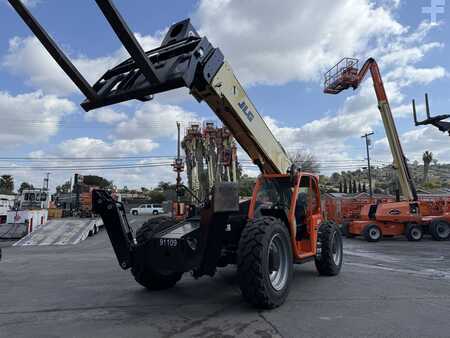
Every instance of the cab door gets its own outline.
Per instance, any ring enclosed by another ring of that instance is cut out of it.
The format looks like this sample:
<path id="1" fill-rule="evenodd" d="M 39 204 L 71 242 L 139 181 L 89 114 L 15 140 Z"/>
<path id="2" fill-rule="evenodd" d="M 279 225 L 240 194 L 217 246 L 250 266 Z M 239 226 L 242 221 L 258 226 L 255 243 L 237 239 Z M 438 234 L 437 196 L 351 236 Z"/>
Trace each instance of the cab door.
<path id="1" fill-rule="evenodd" d="M 315 255 L 316 251 L 316 247 L 318 227 L 322 221 L 322 217 L 320 207 L 320 193 L 318 187 L 318 180 L 314 175 L 301 173 L 293 192 L 293 195 L 289 218 L 290 222 L 295 230 L 295 248 L 297 259 L 304 259 Z"/>
<path id="2" fill-rule="evenodd" d="M 318 178 L 315 176 L 310 176 L 310 183 L 309 198 L 310 202 L 309 207 L 310 207 L 308 223 L 310 237 L 311 247 L 312 252 L 316 253 L 317 236 L 319 227 L 322 222 L 323 222 L 323 218 L 321 210 L 321 206 L 320 191 L 318 183 Z"/>

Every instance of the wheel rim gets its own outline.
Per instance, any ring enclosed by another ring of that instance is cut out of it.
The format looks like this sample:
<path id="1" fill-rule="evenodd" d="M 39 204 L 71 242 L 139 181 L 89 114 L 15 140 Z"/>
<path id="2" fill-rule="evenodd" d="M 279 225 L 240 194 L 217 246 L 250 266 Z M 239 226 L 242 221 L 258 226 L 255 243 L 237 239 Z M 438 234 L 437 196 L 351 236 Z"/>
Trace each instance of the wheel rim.
<path id="1" fill-rule="evenodd" d="M 413 239 L 417 240 L 421 238 L 422 234 L 422 231 L 421 233 L 420 229 L 415 228 L 411 230 L 411 235 Z"/>
<path id="2" fill-rule="evenodd" d="M 450 233 L 450 227 L 449 225 L 440 223 L 436 228 L 437 232 L 440 238 L 445 238 L 449 237 Z"/>
<path id="3" fill-rule="evenodd" d="M 370 237 L 375 240 L 379 238 L 381 234 L 379 229 L 375 227 L 373 228 L 371 228 L 369 232 Z"/>
<path id="4" fill-rule="evenodd" d="M 336 231 L 333 235 L 331 243 L 332 243 L 332 252 L 333 260 L 336 265 L 339 265 L 341 260 L 342 254 L 342 243 L 341 239 L 337 233 Z"/>
<path id="5" fill-rule="evenodd" d="M 289 263 L 288 252 L 285 241 L 283 241 L 279 234 L 275 234 L 271 239 L 269 244 L 268 257 L 268 264 L 269 278 L 271 285 L 274 289 L 278 291 L 282 290 L 285 286 L 287 282 L 288 276 Z"/>

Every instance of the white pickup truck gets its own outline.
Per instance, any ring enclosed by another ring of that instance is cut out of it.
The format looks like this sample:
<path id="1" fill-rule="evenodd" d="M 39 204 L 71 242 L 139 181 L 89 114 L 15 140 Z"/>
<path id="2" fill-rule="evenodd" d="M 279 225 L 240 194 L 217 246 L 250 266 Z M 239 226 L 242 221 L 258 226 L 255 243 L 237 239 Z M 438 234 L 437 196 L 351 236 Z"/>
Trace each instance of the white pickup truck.
<path id="1" fill-rule="evenodd" d="M 130 210 L 131 215 L 139 215 L 150 214 L 157 215 L 161 213 L 164 213 L 164 211 L 161 204 L 142 204 L 137 207 Z"/>

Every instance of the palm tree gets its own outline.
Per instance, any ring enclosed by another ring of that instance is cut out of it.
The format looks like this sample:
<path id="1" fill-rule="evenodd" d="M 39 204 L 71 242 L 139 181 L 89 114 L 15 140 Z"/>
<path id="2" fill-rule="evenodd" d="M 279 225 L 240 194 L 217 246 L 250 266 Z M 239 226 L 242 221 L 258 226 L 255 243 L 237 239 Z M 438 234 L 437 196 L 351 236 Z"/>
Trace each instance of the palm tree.
<path id="1" fill-rule="evenodd" d="M 14 180 L 12 176 L 10 175 L 2 175 L 0 178 L 0 191 L 4 192 L 9 193 L 13 192 L 14 188 Z"/>
<path id="2" fill-rule="evenodd" d="M 18 191 L 20 194 L 25 190 L 27 190 L 34 189 L 33 185 L 27 182 L 22 182 L 18 190 Z"/>
<path id="3" fill-rule="evenodd" d="M 424 183 L 426 183 L 428 178 L 428 173 L 430 165 L 433 159 L 433 155 L 432 152 L 429 151 L 425 151 L 422 158 L 424 163 L 423 182 Z"/>

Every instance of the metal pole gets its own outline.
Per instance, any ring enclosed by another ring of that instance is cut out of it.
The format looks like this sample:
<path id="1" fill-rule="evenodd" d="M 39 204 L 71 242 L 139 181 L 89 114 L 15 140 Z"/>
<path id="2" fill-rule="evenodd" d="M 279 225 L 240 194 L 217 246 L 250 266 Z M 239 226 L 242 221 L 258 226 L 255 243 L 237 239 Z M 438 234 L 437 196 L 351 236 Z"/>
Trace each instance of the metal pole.
<path id="1" fill-rule="evenodd" d="M 180 195 L 181 191 L 180 192 L 181 184 L 181 174 L 180 169 L 181 168 L 177 167 L 176 189 L 176 193 L 177 207 L 176 216 L 180 216 L 181 212 L 180 200 L 181 201 Z M 180 148 L 181 144 L 180 137 L 180 122 L 177 122 L 177 161 L 176 161 L 178 166 L 180 162 Z"/>
<path id="2" fill-rule="evenodd" d="M 49 189 L 49 181 L 50 173 L 46 173 L 46 177 L 44 178 L 44 182 L 43 189 L 44 191 L 48 191 Z"/>
<path id="3" fill-rule="evenodd" d="M 177 141 L 177 159 L 180 159 L 180 122 L 177 122 L 177 136 L 178 134 Z"/>
<path id="4" fill-rule="evenodd" d="M 366 149 L 368 165 L 368 170 L 369 188 L 369 193 L 371 199 L 373 197 L 372 184 L 371 168 L 370 161 L 370 156 L 369 147 L 370 141 L 369 136 L 374 134 L 374 132 L 369 132 L 371 133 L 366 133 L 365 135 L 361 136 L 361 138 L 365 138 L 366 145 Z"/>

